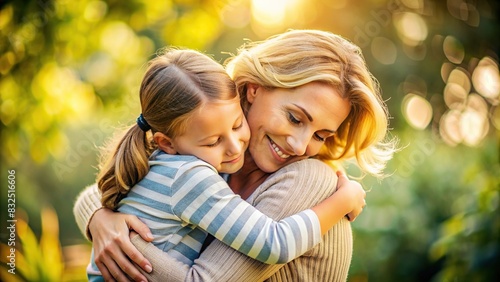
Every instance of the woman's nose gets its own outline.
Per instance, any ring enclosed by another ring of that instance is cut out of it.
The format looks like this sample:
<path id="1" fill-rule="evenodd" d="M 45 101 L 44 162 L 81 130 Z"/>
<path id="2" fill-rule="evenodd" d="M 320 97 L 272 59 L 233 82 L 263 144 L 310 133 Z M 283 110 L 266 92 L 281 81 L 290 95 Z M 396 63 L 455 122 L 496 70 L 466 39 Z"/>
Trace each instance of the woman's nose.
<path id="1" fill-rule="evenodd" d="M 287 138 L 287 142 L 293 151 L 295 155 L 300 156 L 304 155 L 306 153 L 308 145 L 309 145 L 310 138 L 308 138 L 304 136 L 291 136 Z"/>

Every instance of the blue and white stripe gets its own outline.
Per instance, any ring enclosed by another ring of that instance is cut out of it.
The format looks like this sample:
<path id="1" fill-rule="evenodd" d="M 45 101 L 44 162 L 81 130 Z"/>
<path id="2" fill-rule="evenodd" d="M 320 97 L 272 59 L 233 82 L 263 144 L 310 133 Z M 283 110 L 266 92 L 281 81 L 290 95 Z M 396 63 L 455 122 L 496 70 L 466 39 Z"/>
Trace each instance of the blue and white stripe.
<path id="1" fill-rule="evenodd" d="M 312 210 L 304 211 L 279 221 L 275 221 L 263 214 L 230 190 L 226 183 L 212 166 L 192 156 L 170 155 L 158 151 L 150 163 L 150 170 L 146 177 L 133 187 L 127 196 L 120 203 L 118 211 L 136 215 L 149 226 L 154 236 L 155 245 L 181 261 L 189 265 L 199 256 L 199 252 L 208 232 L 218 239 L 245 254 L 262 262 L 270 264 L 285 263 L 299 256 L 321 241 L 319 220 Z"/>

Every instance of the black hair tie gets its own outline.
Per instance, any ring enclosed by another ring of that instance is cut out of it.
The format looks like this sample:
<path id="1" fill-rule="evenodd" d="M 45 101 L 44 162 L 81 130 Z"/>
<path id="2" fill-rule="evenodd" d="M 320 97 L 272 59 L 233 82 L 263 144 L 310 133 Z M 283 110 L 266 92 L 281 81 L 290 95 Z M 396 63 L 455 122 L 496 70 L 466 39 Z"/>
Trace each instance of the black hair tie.
<path id="1" fill-rule="evenodd" d="M 137 119 L 136 121 L 141 130 L 145 132 L 151 129 L 150 125 L 147 122 L 144 118 L 142 114 L 142 112 Z"/>

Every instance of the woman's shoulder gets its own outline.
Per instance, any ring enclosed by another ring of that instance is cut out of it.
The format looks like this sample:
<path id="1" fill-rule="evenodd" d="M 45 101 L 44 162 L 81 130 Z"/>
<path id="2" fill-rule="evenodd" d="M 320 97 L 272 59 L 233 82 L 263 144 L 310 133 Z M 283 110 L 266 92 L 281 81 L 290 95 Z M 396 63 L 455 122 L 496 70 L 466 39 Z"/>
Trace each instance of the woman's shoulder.
<path id="1" fill-rule="evenodd" d="M 298 161 L 294 162 L 285 166 L 274 173 L 272 175 L 278 174 L 295 172 L 303 175 L 305 173 L 313 175 L 328 175 L 332 174 L 335 175 L 335 170 L 330 166 L 324 162 L 317 159 L 308 158 Z"/>
<path id="2" fill-rule="evenodd" d="M 286 202 L 287 209 L 284 215 L 288 215 L 313 206 L 330 195 L 336 190 L 337 182 L 337 176 L 333 168 L 323 162 L 316 159 L 305 159 L 285 166 L 269 176 L 256 190 L 248 200 L 254 205 L 262 203 L 272 203 L 283 207 Z"/>
<path id="3" fill-rule="evenodd" d="M 282 187 L 284 186 L 292 188 L 295 187 L 301 188 L 308 187 L 309 191 L 316 189 L 331 189 L 336 187 L 337 176 L 335 170 L 327 164 L 317 159 L 305 159 L 287 165 L 269 176 L 267 180 L 261 185 L 265 189 L 274 186 Z"/>

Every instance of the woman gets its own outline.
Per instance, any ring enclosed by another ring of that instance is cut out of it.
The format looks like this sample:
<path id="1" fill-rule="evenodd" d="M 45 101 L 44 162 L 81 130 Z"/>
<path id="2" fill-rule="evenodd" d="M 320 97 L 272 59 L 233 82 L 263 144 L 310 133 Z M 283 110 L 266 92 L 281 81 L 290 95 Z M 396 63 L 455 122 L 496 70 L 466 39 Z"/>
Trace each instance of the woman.
<path id="1" fill-rule="evenodd" d="M 387 130 L 387 113 L 378 91 L 376 82 L 367 69 L 359 48 L 339 36 L 327 32 L 310 30 L 294 30 L 268 39 L 262 42 L 246 46 L 228 63 L 227 70 L 236 83 L 251 132 L 249 147 L 243 168 L 228 179 L 229 186 L 258 209 L 275 219 L 279 219 L 314 205 L 335 191 L 337 179 L 333 170 L 324 164 L 355 157 L 360 167 L 367 172 L 378 176 L 394 150 L 394 141 L 384 141 Z M 202 253 L 191 269 L 186 269 L 148 245 L 138 245 L 152 263 L 154 270 L 152 279 L 176 280 L 247 281 L 346 281 L 352 253 L 352 236 L 349 221 L 343 220 L 325 235 L 322 242 L 304 255 L 285 265 L 265 265 L 242 255 L 217 241 L 212 242 Z M 89 230 L 93 236 L 97 262 L 105 277 L 120 280 L 126 278 L 120 267 L 135 280 L 144 279 L 128 262 L 124 253 L 147 271 L 147 260 L 124 238 L 130 227 L 146 238 L 147 229 L 134 218 L 101 210 L 89 219 L 99 205 L 99 194 L 93 189 L 88 189 L 75 205 L 75 214 L 81 227 L 90 221 Z"/>

